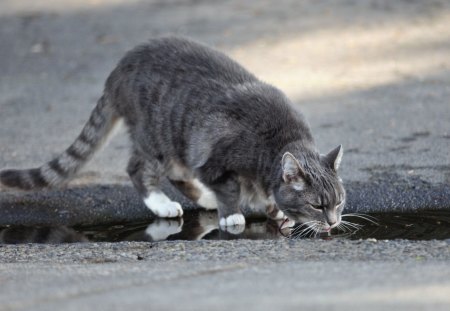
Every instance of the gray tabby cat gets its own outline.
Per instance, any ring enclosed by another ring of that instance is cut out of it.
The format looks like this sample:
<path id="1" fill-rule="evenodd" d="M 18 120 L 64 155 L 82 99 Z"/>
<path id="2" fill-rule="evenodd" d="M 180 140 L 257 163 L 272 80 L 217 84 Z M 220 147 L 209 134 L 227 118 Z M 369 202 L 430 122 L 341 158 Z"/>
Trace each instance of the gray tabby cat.
<path id="1" fill-rule="evenodd" d="M 160 217 L 180 217 L 183 213 L 181 205 L 169 199 L 160 189 L 160 179 L 167 177 L 187 196 L 207 209 L 218 208 L 221 228 L 246 224 L 240 208 L 264 208 L 270 217 L 277 219 L 289 218 L 302 223 L 308 223 L 317 230 L 327 231 L 339 224 L 345 200 L 345 191 L 337 172 L 343 153 L 341 145 L 324 156 L 317 152 L 311 132 L 302 115 L 293 108 L 290 102 L 280 90 L 261 81 L 225 55 L 208 47 L 183 38 L 166 37 L 151 40 L 127 53 L 107 79 L 104 91 L 82 132 L 71 146 L 58 157 L 38 168 L 26 170 L 5 170 L 0 173 L 0 181 L 4 186 L 28 190 L 61 185 L 75 175 L 92 156 L 115 126 L 123 120 L 128 130 L 133 146 L 127 170 L 132 182 L 148 208 Z"/>

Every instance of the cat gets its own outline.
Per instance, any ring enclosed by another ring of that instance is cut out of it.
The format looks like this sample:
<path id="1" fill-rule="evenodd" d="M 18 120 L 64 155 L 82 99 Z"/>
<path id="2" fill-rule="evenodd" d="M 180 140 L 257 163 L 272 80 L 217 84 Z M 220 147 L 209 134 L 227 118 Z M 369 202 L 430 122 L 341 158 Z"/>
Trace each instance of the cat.
<path id="1" fill-rule="evenodd" d="M 271 218 L 289 220 L 308 224 L 317 231 L 328 231 L 340 223 L 345 201 L 345 190 L 337 172 L 344 152 L 341 144 L 324 156 L 318 153 L 309 127 L 301 113 L 296 110 L 286 96 L 278 89 L 261 81 L 223 53 L 186 38 L 161 36 L 136 47 L 124 56 L 106 80 L 104 91 L 86 124 L 77 138 L 62 154 L 38 168 L 23 170 L 8 169 L 0 172 L 0 182 L 3 186 L 25 190 L 31 190 L 62 185 L 73 177 L 103 143 L 113 128 L 123 121 L 133 144 L 127 171 L 134 186 L 146 205 L 156 216 L 170 218 L 183 216 L 181 204 L 172 200 L 160 190 L 160 181 L 166 177 L 188 197 L 207 209 L 218 209 L 220 228 L 246 225 L 241 210 L 245 208 L 264 209 Z"/>

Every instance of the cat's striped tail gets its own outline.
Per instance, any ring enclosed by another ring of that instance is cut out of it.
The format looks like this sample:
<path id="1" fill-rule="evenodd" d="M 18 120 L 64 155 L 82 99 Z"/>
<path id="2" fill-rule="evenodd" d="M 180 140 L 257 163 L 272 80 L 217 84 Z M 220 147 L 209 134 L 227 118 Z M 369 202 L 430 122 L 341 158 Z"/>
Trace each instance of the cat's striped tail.
<path id="1" fill-rule="evenodd" d="M 59 186 L 70 180 L 91 157 L 102 144 L 117 122 L 119 118 L 113 107 L 103 95 L 99 100 L 88 121 L 77 138 L 64 152 L 54 159 L 38 168 L 27 169 L 23 170 L 11 169 L 4 170 L 0 172 L 0 186 L 5 186 L 9 188 L 15 188 L 25 190 L 29 190 Z"/>

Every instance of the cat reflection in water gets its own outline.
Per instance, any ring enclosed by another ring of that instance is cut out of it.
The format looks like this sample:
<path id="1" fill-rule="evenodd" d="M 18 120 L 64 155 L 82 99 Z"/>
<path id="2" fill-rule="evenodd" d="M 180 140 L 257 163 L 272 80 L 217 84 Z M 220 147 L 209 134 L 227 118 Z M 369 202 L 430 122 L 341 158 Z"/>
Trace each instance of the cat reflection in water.
<path id="1" fill-rule="evenodd" d="M 231 232 L 220 230 L 216 213 L 200 210 L 187 213 L 186 217 L 173 219 L 163 218 L 157 219 L 147 225 L 130 225 L 91 228 L 87 229 L 80 228 L 76 230 L 72 228 L 64 226 L 37 226 L 33 227 L 19 226 L 14 226 L 0 229 L 0 244 L 23 244 L 28 243 L 51 244 L 106 241 L 110 242 L 129 241 L 144 241 L 153 242 L 167 240 L 190 240 L 213 239 L 233 239 L 237 238 L 256 239 L 274 239 L 282 237 L 290 232 L 290 228 L 285 228 L 282 233 L 278 230 L 280 221 L 269 220 L 265 222 L 261 221 L 248 223 L 244 232 Z"/>

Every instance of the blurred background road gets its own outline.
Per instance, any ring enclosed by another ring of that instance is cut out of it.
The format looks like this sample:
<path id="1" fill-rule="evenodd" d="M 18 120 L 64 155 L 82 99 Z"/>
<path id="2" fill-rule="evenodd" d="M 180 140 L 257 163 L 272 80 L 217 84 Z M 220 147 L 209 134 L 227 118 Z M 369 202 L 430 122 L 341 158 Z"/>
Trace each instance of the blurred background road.
<path id="1" fill-rule="evenodd" d="M 342 142 L 346 151 L 341 172 L 345 181 L 363 181 L 386 174 L 397 174 L 401 178 L 417 177 L 433 183 L 450 183 L 450 1 L 392 1 L 386 0 L 300 1 L 296 0 L 266 1 L 200 1 L 73 0 L 61 1 L 3 0 L 0 5 L 0 167 L 23 167 L 40 164 L 61 151 L 76 137 L 100 94 L 106 77 L 126 51 L 149 38 L 166 34 L 186 35 L 224 51 L 262 79 L 282 89 L 301 109 L 310 123 L 320 150 L 324 153 Z M 78 182 L 118 183 L 127 181 L 124 169 L 127 157 L 126 138 L 120 137 L 89 165 Z"/>

